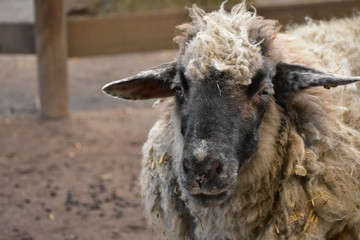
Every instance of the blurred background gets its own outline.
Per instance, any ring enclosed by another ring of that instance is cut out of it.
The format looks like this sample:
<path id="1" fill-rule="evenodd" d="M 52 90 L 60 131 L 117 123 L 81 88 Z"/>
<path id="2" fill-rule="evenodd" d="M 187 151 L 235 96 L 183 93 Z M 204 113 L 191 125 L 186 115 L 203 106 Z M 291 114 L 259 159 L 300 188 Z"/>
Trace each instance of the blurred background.
<path id="1" fill-rule="evenodd" d="M 210 11 L 219 7 L 221 0 L 87 0 L 0 0 L 0 240 L 86 240 L 123 239 L 146 240 L 161 239 L 156 232 L 146 225 L 139 194 L 138 174 L 140 170 L 141 148 L 149 130 L 156 120 L 157 109 L 151 107 L 154 101 L 129 102 L 113 99 L 102 93 L 101 88 L 105 83 L 126 77 L 158 64 L 173 60 L 176 55 L 176 47 L 172 42 L 175 26 L 188 20 L 185 6 L 190 6 L 194 3 Z M 257 0 L 247 3 L 256 7 L 259 15 L 279 20 L 285 28 L 288 24 L 304 22 L 307 16 L 316 19 L 349 16 L 360 7 L 360 0 Z M 229 0 L 226 6 L 230 7 L 240 1 Z"/>

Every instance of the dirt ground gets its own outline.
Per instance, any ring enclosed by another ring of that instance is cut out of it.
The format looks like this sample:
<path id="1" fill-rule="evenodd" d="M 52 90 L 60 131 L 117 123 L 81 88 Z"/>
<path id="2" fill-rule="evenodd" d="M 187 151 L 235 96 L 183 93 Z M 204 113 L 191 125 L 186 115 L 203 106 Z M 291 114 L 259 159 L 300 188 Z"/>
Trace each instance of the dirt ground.
<path id="1" fill-rule="evenodd" d="M 157 111 L 151 108 L 152 101 L 130 103 L 109 98 L 100 91 L 104 83 L 136 73 L 148 67 L 174 59 L 175 51 L 163 51 L 150 53 L 142 53 L 82 59 L 70 59 L 69 64 L 69 79 L 72 114 L 70 118 L 62 120 L 43 120 L 38 117 L 36 70 L 36 57 L 31 55 L 0 55 L 0 240 L 105 240 L 120 239 L 149 240 L 160 239 L 152 229 L 148 228 L 144 217 L 139 194 L 138 174 L 140 170 L 141 147 L 146 138 L 148 131 L 156 119 Z"/>

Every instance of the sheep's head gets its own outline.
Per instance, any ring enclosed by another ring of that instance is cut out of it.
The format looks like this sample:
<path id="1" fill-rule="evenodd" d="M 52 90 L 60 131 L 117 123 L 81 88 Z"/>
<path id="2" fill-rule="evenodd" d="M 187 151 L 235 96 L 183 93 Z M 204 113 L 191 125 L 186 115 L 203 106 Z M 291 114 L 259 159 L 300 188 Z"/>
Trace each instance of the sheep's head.
<path id="1" fill-rule="evenodd" d="M 179 183 L 189 200 L 202 205 L 219 204 L 232 195 L 239 171 L 244 164 L 251 159 L 258 149 L 259 129 L 270 102 L 277 95 L 286 96 L 286 93 L 317 86 L 329 86 L 346 84 L 360 80 L 360 78 L 343 77 L 325 73 L 303 66 L 275 62 L 267 54 L 271 42 L 277 31 L 275 22 L 262 19 L 247 11 L 244 4 L 236 5 L 229 14 L 222 7 L 219 11 L 207 14 L 197 7 L 191 8 L 192 23 L 180 27 L 181 32 L 176 39 L 180 49 L 180 53 L 176 61 L 162 65 L 128 78 L 107 84 L 104 88 L 105 92 L 115 97 L 133 100 L 174 96 L 176 103 L 175 110 L 179 120 L 179 135 L 182 139 L 182 154 L 178 177 Z"/>

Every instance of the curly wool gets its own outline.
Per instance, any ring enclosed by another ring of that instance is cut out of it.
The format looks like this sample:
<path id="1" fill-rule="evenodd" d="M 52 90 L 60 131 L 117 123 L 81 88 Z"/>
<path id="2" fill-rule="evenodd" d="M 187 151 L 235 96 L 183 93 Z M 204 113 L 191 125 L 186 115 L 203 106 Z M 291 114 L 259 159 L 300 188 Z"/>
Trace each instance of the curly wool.
<path id="1" fill-rule="evenodd" d="M 260 128 L 260 139 L 258 151 L 239 172 L 236 194 L 226 203 L 213 207 L 204 208 L 185 201 L 187 198 L 179 187 L 177 173 L 180 166 L 183 141 L 180 131 L 179 118 L 175 110 L 173 99 L 166 100 L 162 107 L 162 115 L 149 134 L 149 138 L 143 148 L 143 167 L 141 177 L 142 194 L 147 214 L 152 224 L 156 225 L 170 239 L 224 240 L 233 239 L 360 239 L 360 142 L 359 121 L 354 122 L 350 119 L 359 119 L 359 85 L 354 85 L 328 90 L 317 88 L 295 93 L 288 97 L 285 112 L 272 100 Z M 316 67 L 329 71 L 336 71 L 340 58 L 341 71 L 358 74 L 360 51 L 352 46 L 360 46 L 357 30 L 349 30 L 346 36 L 330 47 L 338 37 L 339 32 L 331 29 L 345 29 L 349 26 L 360 26 L 360 17 L 336 21 L 310 23 L 276 35 L 274 24 L 247 12 L 235 10 L 234 15 L 239 14 L 243 16 L 233 18 L 252 23 L 247 32 L 257 32 L 247 41 L 257 47 L 256 34 L 267 37 L 267 55 L 275 64 L 280 61 Z M 189 61 L 186 67 L 197 74 L 203 74 L 211 67 L 218 67 L 207 54 L 220 61 L 227 50 L 216 52 L 223 46 L 215 46 L 219 40 L 209 43 L 208 48 L 194 49 L 202 44 L 194 37 L 198 31 L 205 31 L 209 15 L 194 7 L 192 11 L 194 20 L 192 24 L 182 26 L 186 33 L 181 33 L 177 40 L 180 46 L 180 56 L 188 54 L 200 54 L 196 60 L 200 70 L 196 72 Z M 241 54 L 236 50 L 228 54 L 235 57 L 237 63 Z M 226 20 L 229 15 L 222 9 L 212 15 L 223 15 Z M 225 64 L 228 69 L 235 71 L 232 64 Z M 226 21 L 227 26 L 231 29 L 233 21 Z M 265 34 L 257 29 L 268 29 Z M 345 51 L 348 45 L 352 52 Z M 242 4 L 235 9 L 243 9 Z M 337 47 L 341 42 L 342 48 Z M 214 48 L 216 53 L 211 55 Z"/>
<path id="2" fill-rule="evenodd" d="M 226 12 L 222 4 L 220 10 L 207 14 L 201 9 L 195 6 L 190 9 L 190 15 L 193 21 L 191 31 L 196 33 L 187 40 L 186 46 L 182 58 L 182 65 L 186 70 L 185 74 L 191 79 L 203 79 L 211 69 L 215 69 L 221 72 L 229 72 L 239 84 L 247 85 L 250 84 L 250 79 L 262 64 L 262 59 L 260 51 L 260 43 L 250 39 L 248 31 L 249 27 L 260 18 L 255 15 L 247 11 L 245 5 L 241 4 L 234 7 L 231 12 Z M 176 38 L 178 42 L 180 38 Z M 192 34 L 187 33 L 188 36 Z"/>

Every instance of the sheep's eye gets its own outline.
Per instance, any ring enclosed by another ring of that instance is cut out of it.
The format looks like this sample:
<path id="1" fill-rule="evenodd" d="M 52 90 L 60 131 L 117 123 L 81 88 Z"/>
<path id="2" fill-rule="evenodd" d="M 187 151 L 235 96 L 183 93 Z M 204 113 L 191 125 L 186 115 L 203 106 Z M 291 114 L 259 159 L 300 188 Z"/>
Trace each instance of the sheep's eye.
<path id="1" fill-rule="evenodd" d="M 181 93 L 182 91 L 182 90 L 181 86 L 175 86 L 171 89 L 177 93 Z"/>
<path id="2" fill-rule="evenodd" d="M 182 95 L 183 91 L 181 86 L 173 86 L 172 89 L 177 95 Z"/>
<path id="3" fill-rule="evenodd" d="M 174 85 L 170 88 L 175 92 L 175 96 L 181 100 L 182 100 L 184 96 L 184 92 L 183 88 L 179 85 Z"/>
<path id="4" fill-rule="evenodd" d="M 175 96 L 178 101 L 178 103 L 183 103 L 186 96 L 186 94 L 189 90 L 189 87 L 188 82 L 185 76 L 184 71 L 183 69 L 179 69 L 177 74 L 172 83 L 171 88 L 172 90 L 175 94 Z"/>
<path id="5" fill-rule="evenodd" d="M 260 95 L 264 96 L 273 95 L 274 93 L 274 92 L 273 88 L 269 87 L 265 87 L 260 93 Z"/>
<path id="6" fill-rule="evenodd" d="M 269 90 L 268 89 L 264 89 L 261 93 L 261 95 L 269 95 Z"/>

